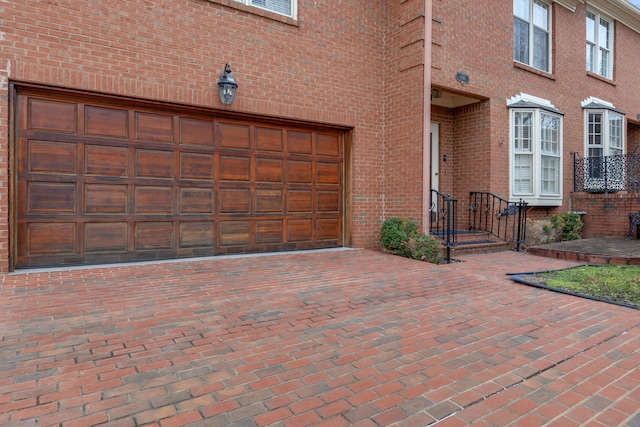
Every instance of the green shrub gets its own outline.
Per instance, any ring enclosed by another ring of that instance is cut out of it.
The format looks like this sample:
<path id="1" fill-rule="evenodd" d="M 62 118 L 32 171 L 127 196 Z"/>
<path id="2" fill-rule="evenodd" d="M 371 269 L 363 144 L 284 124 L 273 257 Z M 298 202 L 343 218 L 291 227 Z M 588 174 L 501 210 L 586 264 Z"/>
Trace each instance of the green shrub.
<path id="1" fill-rule="evenodd" d="M 552 215 L 550 219 L 553 226 L 559 233 L 559 241 L 566 241 L 580 239 L 581 237 L 581 231 L 583 227 L 583 220 L 579 214 L 570 212 L 568 212 L 558 215 Z"/>
<path id="2" fill-rule="evenodd" d="M 381 228 L 380 242 L 386 251 L 393 254 L 409 258 L 435 263 L 441 262 L 443 258 L 442 247 L 439 241 L 419 231 L 416 223 L 410 220 L 396 217 L 392 217 L 384 222 Z"/>

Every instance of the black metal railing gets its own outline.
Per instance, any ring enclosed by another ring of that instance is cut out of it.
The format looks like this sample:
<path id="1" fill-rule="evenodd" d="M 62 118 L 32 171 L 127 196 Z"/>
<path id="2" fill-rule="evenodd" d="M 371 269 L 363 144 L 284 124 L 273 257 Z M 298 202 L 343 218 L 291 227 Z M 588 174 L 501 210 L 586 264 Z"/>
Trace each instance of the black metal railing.
<path id="1" fill-rule="evenodd" d="M 640 191 L 640 154 L 612 155 L 613 156 L 591 157 L 583 158 L 577 153 L 573 153 L 574 175 L 574 192 L 613 192 L 625 190 L 630 191 Z"/>
<path id="2" fill-rule="evenodd" d="M 489 192 L 470 192 L 470 202 L 468 207 L 469 213 L 469 230 L 487 232 L 503 241 L 515 243 L 517 251 L 520 251 L 520 246 L 525 242 L 526 236 L 526 217 L 527 203 L 521 200 L 518 202 L 511 202 Z"/>
<path id="3" fill-rule="evenodd" d="M 433 189 L 431 190 L 430 213 L 430 234 L 435 235 L 443 240 L 446 251 L 446 261 L 450 264 L 451 258 L 451 248 L 456 244 L 456 217 L 457 199 Z"/>

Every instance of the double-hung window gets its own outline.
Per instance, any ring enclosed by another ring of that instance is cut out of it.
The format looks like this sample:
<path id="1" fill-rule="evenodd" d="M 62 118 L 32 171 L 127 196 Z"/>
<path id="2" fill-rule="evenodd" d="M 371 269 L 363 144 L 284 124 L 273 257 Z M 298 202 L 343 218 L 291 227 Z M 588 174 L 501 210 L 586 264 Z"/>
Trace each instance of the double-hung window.
<path id="1" fill-rule="evenodd" d="M 563 115 L 549 101 L 526 94 L 521 94 L 508 100 L 507 105 L 510 111 L 510 199 L 523 199 L 533 206 L 560 206 L 562 202 L 562 127 Z"/>
<path id="2" fill-rule="evenodd" d="M 550 4 L 540 0 L 513 0 L 514 26 L 514 60 L 546 72 L 550 72 L 550 43 L 551 45 L 550 32 L 551 8 Z"/>
<path id="3" fill-rule="evenodd" d="M 600 15 L 587 10 L 586 19 L 586 70 L 609 79 L 612 79 L 613 61 L 613 56 L 612 49 L 613 43 L 612 39 L 613 35 L 613 23 Z"/>
<path id="4" fill-rule="evenodd" d="M 585 187 L 593 189 L 599 189 L 606 184 L 607 189 L 623 189 L 625 176 L 624 141 L 624 114 L 616 109 L 612 103 L 591 97 L 584 100 L 581 104 L 584 111 L 585 133 Z"/>
<path id="5" fill-rule="evenodd" d="M 296 19 L 297 9 L 297 0 L 234 0 L 245 4 L 253 6 L 270 11 Z"/>

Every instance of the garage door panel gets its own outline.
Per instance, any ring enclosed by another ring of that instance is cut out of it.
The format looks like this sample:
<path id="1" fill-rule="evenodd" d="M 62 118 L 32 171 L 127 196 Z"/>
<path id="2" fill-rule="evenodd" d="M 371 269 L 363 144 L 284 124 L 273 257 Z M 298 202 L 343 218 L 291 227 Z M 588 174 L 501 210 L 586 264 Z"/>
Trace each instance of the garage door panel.
<path id="1" fill-rule="evenodd" d="M 71 263 L 95 263 L 336 246 L 342 244 L 343 186 L 343 141 L 341 132 L 328 130 L 321 132 L 299 126 L 252 121 L 232 112 L 218 117 L 214 111 L 163 105 L 156 110 L 147 102 L 101 99 L 79 93 L 77 102 L 71 102 L 68 90 L 58 99 L 55 90 L 46 95 L 19 88 L 16 104 L 17 142 L 16 224 L 15 243 L 18 266 L 36 266 Z"/>
<path id="2" fill-rule="evenodd" d="M 180 248 L 213 248 L 215 244 L 215 235 L 214 222 L 181 222 L 180 225 L 180 233 L 179 231 L 180 240 L 179 244 Z"/>
<path id="3" fill-rule="evenodd" d="M 77 125 L 77 104 L 73 103 L 48 100 L 38 99 L 29 99 L 29 110 L 27 118 L 28 130 L 37 130 L 72 134 L 76 133 Z"/>
<path id="4" fill-rule="evenodd" d="M 313 180 L 313 165 L 311 161 L 299 161 L 291 160 L 287 162 L 287 183 L 304 183 L 311 184 Z"/>
<path id="5" fill-rule="evenodd" d="M 135 213 L 140 214 L 171 214 L 173 205 L 173 187 L 151 186 L 139 186 L 135 188 Z"/>
<path id="6" fill-rule="evenodd" d="M 171 179 L 174 177 L 173 160 L 173 153 L 168 151 L 150 150 L 138 149 L 136 152 L 136 177 L 143 178 L 160 178 Z"/>
<path id="7" fill-rule="evenodd" d="M 303 154 L 312 155 L 312 132 L 287 131 L 287 149 L 288 153 L 293 154 Z"/>
<path id="8" fill-rule="evenodd" d="M 180 192 L 179 213 L 186 214 L 212 214 L 214 211 L 214 192 L 213 188 L 180 188 Z"/>
<path id="9" fill-rule="evenodd" d="M 340 229 L 341 231 L 340 220 L 337 218 L 320 218 L 316 220 L 316 235 L 318 240 L 336 240 L 340 239 Z"/>
<path id="10" fill-rule="evenodd" d="M 77 144 L 50 141 L 28 140 L 28 161 L 27 170 L 33 173 L 72 174 L 77 173 L 77 166 L 78 162 L 77 155 Z"/>
<path id="11" fill-rule="evenodd" d="M 113 177 L 126 177 L 128 173 L 128 148 L 93 145 L 85 144 L 85 174 L 90 175 Z"/>
<path id="12" fill-rule="evenodd" d="M 85 205 L 84 212 L 87 214 L 126 214 L 128 203 L 128 185 L 106 184 L 86 184 L 84 201 Z"/>
<path id="13" fill-rule="evenodd" d="M 255 212 L 258 213 L 276 213 L 281 214 L 283 210 L 283 191 L 276 189 L 272 190 L 266 189 L 256 189 L 255 194 L 256 205 Z"/>
<path id="14" fill-rule="evenodd" d="M 138 140 L 164 142 L 169 143 L 173 141 L 173 116 L 161 114 L 153 114 L 151 113 L 135 112 L 136 139 Z"/>
<path id="15" fill-rule="evenodd" d="M 255 238 L 256 244 L 281 243 L 283 242 L 283 220 L 257 220 L 255 228 L 256 230 L 255 234 Z"/>
<path id="16" fill-rule="evenodd" d="M 230 123 L 219 123 L 220 135 L 220 146 L 223 148 L 228 148 L 250 150 L 250 126 Z"/>
<path id="17" fill-rule="evenodd" d="M 86 253 L 113 252 L 123 252 L 127 251 L 128 233 L 128 226 L 126 222 L 108 223 L 100 222 L 88 223 L 84 224 L 85 232 L 85 240 L 84 245 Z"/>
<path id="18" fill-rule="evenodd" d="M 337 163 L 322 163 L 318 162 L 316 166 L 316 183 L 321 184 L 340 184 L 340 165 Z"/>
<path id="19" fill-rule="evenodd" d="M 38 222 L 29 224 L 27 228 L 27 256 L 38 255 L 63 254 L 78 253 L 77 242 L 77 230 L 78 224 L 74 223 L 42 223 Z"/>
<path id="20" fill-rule="evenodd" d="M 246 157 L 242 157 L 220 156 L 220 181 L 243 181 L 247 182 L 250 181 L 250 158 Z"/>
<path id="21" fill-rule="evenodd" d="M 41 214 L 45 213 L 52 214 L 72 214 L 76 212 L 77 200 L 76 183 L 40 182 L 30 182 L 27 186 L 27 213 L 36 213 Z"/>
<path id="22" fill-rule="evenodd" d="M 219 194 L 220 202 L 220 213 L 225 214 L 242 213 L 249 214 L 251 205 L 251 195 L 249 189 L 221 189 Z"/>
<path id="23" fill-rule="evenodd" d="M 128 137 L 128 111 L 120 109 L 91 106 L 85 106 L 85 131 L 86 135 L 107 137 L 124 139 Z"/>
<path id="24" fill-rule="evenodd" d="M 136 250 L 148 250 L 171 249 L 173 240 L 173 222 L 137 222 L 135 225 L 135 241 L 134 245 Z"/>
<path id="25" fill-rule="evenodd" d="M 245 220 L 241 221 L 220 221 L 220 247 L 250 247 L 250 220 Z"/>
<path id="26" fill-rule="evenodd" d="M 330 212 L 339 212 L 340 208 L 340 192 L 337 190 L 333 191 L 317 191 L 316 196 L 317 206 L 316 211 L 325 213 Z"/>
<path id="27" fill-rule="evenodd" d="M 283 139 L 282 135 L 283 131 L 280 129 L 256 127 L 255 129 L 256 139 L 256 150 L 259 151 L 270 152 L 274 152 L 281 153 L 283 150 Z"/>
<path id="28" fill-rule="evenodd" d="M 311 213 L 313 205 L 313 195 L 311 190 L 289 190 L 287 194 L 287 211 L 290 213 Z"/>
<path id="29" fill-rule="evenodd" d="M 214 142 L 214 123 L 210 121 L 187 118 L 180 118 L 180 144 L 191 145 L 195 146 L 213 148 Z"/>
<path id="30" fill-rule="evenodd" d="M 316 154 L 319 156 L 337 157 L 341 154 L 340 140 L 337 135 L 316 134 Z"/>
<path id="31" fill-rule="evenodd" d="M 274 182 L 281 183 L 283 179 L 283 163 L 282 159 L 275 159 L 255 158 L 255 181 L 260 182 Z"/>
<path id="32" fill-rule="evenodd" d="M 203 180 L 213 180 L 214 174 L 214 156 L 209 154 L 185 153 L 180 153 L 180 178 L 184 179 Z"/>
<path id="33" fill-rule="evenodd" d="M 313 238 L 313 220 L 309 218 L 304 219 L 289 219 L 287 222 L 287 236 L 289 242 L 311 242 Z"/>

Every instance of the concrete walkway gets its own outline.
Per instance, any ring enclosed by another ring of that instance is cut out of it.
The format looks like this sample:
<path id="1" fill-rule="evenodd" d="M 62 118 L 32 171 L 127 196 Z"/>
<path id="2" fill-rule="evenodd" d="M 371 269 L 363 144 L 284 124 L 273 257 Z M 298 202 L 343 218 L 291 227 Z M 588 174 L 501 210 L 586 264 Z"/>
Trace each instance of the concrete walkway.
<path id="1" fill-rule="evenodd" d="M 289 426 L 544 426 L 640 426 L 640 311 L 515 284 L 504 274 L 566 267 L 577 263 L 511 252 L 469 256 L 460 263 L 438 266 L 365 250 L 339 250 L 94 268 L 4 274 L 0 287 L 0 425 L 17 426 Z"/>

